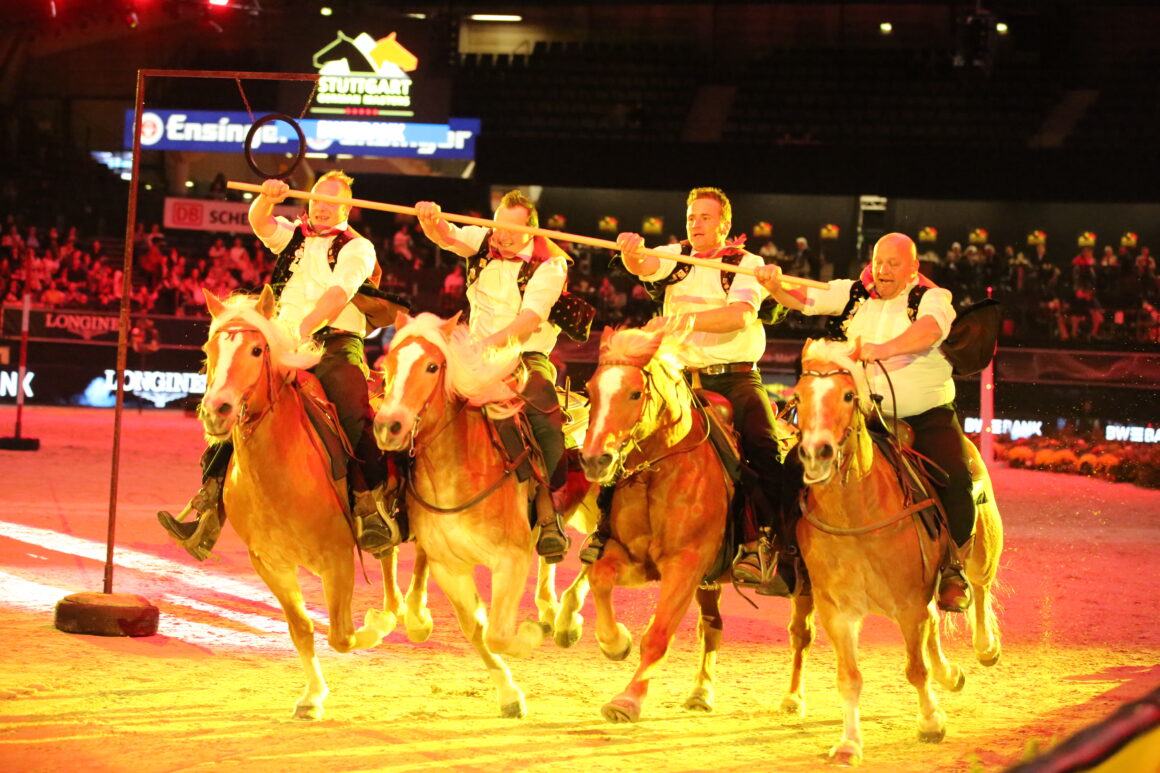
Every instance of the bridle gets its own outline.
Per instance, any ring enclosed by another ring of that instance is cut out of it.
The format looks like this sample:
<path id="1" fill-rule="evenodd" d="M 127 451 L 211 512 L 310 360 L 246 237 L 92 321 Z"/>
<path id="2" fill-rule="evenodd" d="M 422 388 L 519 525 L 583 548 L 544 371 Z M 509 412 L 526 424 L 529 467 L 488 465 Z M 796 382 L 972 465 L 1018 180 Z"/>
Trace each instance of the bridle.
<path id="1" fill-rule="evenodd" d="M 255 415 L 250 415 L 250 399 L 254 390 L 261 380 L 261 376 L 243 392 L 238 402 L 238 413 L 233 429 L 237 431 L 241 440 L 248 439 L 262 419 L 273 411 L 275 402 L 281 390 L 288 382 L 290 378 L 284 379 L 280 387 L 276 390 L 274 371 L 269 343 L 263 336 L 262 355 L 262 369 L 266 375 L 268 397 L 265 406 Z M 214 332 L 214 338 L 224 335 L 230 339 L 241 334 L 254 333 L 262 336 L 261 331 L 254 327 L 232 326 L 225 326 Z"/>
<path id="2" fill-rule="evenodd" d="M 618 469 L 614 477 L 618 484 L 650 469 L 666 458 L 679 454 L 690 452 L 708 440 L 710 433 L 709 419 L 691 387 L 684 378 L 675 379 L 683 384 L 689 396 L 689 404 L 693 405 L 701 416 L 705 428 L 703 436 L 690 446 L 683 448 L 678 444 L 665 450 L 658 456 L 644 461 L 627 470 L 623 466 L 633 450 L 644 452 L 640 445 L 639 430 L 643 426 L 647 407 L 658 404 L 654 397 L 654 374 L 638 361 L 631 359 L 610 359 L 598 360 L 597 368 L 616 366 L 623 366 L 635 368 L 641 372 L 643 381 L 641 414 L 616 450 L 618 460 Z M 664 425 L 654 428 L 650 434 L 654 434 L 679 424 L 685 416 L 683 403 L 680 411 L 672 421 Z"/>
<path id="3" fill-rule="evenodd" d="M 861 400 L 858 394 L 857 381 L 852 371 L 846 368 L 837 367 L 826 371 L 802 370 L 801 377 L 810 376 L 817 378 L 833 378 L 841 376 L 849 376 L 855 384 L 854 395 L 854 412 L 862 411 Z M 843 450 L 854 428 L 854 422 L 852 418 L 836 445 L 835 452 L 837 456 L 837 473 L 842 476 L 844 483 L 850 473 L 847 468 L 849 463 L 849 457 L 844 456 Z M 792 401 L 796 407 L 796 396 Z"/>

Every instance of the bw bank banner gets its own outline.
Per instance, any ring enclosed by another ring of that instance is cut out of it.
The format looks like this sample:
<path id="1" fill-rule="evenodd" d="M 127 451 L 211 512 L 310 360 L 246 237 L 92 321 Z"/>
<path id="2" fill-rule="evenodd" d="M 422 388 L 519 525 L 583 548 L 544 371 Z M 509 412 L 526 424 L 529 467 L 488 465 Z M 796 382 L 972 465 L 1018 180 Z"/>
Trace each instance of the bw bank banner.
<path id="1" fill-rule="evenodd" d="M 433 158 L 469 161 L 474 159 L 476 139 L 480 130 L 479 119 L 450 118 L 447 124 L 410 123 L 395 121 L 371 121 L 336 119 L 302 119 L 298 121 L 304 133 L 308 152 L 360 156 Z M 248 112 L 150 110 L 142 115 L 141 145 L 146 150 L 186 150 L 240 153 L 252 124 Z M 283 121 L 274 121 L 258 129 L 252 148 L 259 153 L 284 153 L 297 151 L 298 137 L 291 127 Z M 133 147 L 134 110 L 126 110 L 124 144 L 126 150 Z"/>

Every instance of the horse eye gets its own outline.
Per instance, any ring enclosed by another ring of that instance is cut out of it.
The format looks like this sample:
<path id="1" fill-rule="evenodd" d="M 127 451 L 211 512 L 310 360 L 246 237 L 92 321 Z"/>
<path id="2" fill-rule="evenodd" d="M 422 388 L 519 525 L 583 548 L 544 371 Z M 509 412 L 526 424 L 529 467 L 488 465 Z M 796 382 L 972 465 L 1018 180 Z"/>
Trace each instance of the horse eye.
<path id="1" fill-rule="evenodd" d="M 254 346 L 251 351 L 252 356 L 256 357 L 260 357 L 263 351 L 260 346 Z"/>
<path id="2" fill-rule="evenodd" d="M 438 372 L 440 367 L 438 363 L 429 363 L 426 368 L 426 372 L 430 373 L 434 373 Z"/>
<path id="3" fill-rule="evenodd" d="M 844 394 L 843 399 L 848 403 L 853 401 L 855 397 L 855 393 L 852 391 L 848 391 Z"/>
<path id="4" fill-rule="evenodd" d="M 630 400 L 637 400 L 641 399 L 642 395 L 642 391 L 635 391 L 630 394 Z"/>

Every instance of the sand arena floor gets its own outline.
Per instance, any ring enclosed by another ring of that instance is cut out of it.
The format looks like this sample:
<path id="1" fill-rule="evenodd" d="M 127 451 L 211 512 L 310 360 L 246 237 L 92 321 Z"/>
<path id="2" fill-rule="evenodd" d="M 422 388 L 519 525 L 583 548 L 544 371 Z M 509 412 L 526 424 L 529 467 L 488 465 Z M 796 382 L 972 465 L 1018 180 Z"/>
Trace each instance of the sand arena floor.
<path id="1" fill-rule="evenodd" d="M 317 647 L 331 688 L 324 719 L 311 725 L 288 719 L 302 684 L 301 670 L 273 597 L 250 568 L 243 545 L 227 526 L 217 560 L 199 565 L 168 541 L 153 517 L 158 507 L 179 507 L 196 487 L 201 425 L 178 411 L 124 413 L 115 590 L 146 595 L 163 610 L 160 634 L 138 640 L 60 634 L 52 625 L 53 604 L 69 592 L 101 590 L 113 425 L 112 411 L 37 407 L 25 411 L 24 434 L 42 440 L 38 453 L 0 451 L 0 638 L 0 771 L 290 771 L 556 771 L 581 767 L 602 771 L 819 770 L 842 727 L 831 648 L 821 633 L 808 665 L 806 718 L 784 719 L 776 709 L 788 681 L 787 601 L 763 598 L 757 611 L 726 590 L 726 624 L 713 714 L 688 714 L 681 707 L 696 664 L 695 612 L 690 611 L 653 685 L 640 724 L 612 726 L 601 719 L 599 707 L 624 687 L 637 661 L 605 661 L 592 636 L 593 605 L 587 601 L 585 637 L 571 650 L 558 649 L 549 639 L 530 659 L 508 663 L 527 697 L 529 715 L 520 721 L 499 718 L 488 676 L 460 633 L 441 591 L 430 591 L 436 631 L 426 644 L 412 645 L 398 629 L 377 649 L 339 656 L 326 648 L 322 593 L 313 578 L 305 578 L 305 592 L 319 625 Z M 999 597 L 1004 651 L 999 665 L 987 670 L 973 660 L 967 628 L 943 635 L 948 654 L 968 671 L 965 690 L 939 696 L 948 717 L 946 741 L 934 747 L 915 740 L 915 692 L 905 680 L 901 635 L 884 619 L 869 619 L 862 636 L 864 768 L 871 771 L 999 770 L 1019 760 L 1026 746 L 1060 739 L 1160 685 L 1160 627 L 1157 623 L 1155 558 L 1160 540 L 1160 492 L 1077 477 L 997 468 L 993 475 L 1007 531 Z M 621 619 L 638 638 L 650 614 L 656 589 L 623 589 L 616 596 Z M 355 616 L 381 601 L 375 566 L 370 581 L 356 585 Z M 0 434 L 11 435 L 15 409 L 0 407 Z M 573 554 L 563 566 L 561 587 L 579 567 Z M 410 547 L 400 561 L 402 579 L 409 579 Z M 530 592 L 523 601 L 528 617 L 535 615 Z"/>

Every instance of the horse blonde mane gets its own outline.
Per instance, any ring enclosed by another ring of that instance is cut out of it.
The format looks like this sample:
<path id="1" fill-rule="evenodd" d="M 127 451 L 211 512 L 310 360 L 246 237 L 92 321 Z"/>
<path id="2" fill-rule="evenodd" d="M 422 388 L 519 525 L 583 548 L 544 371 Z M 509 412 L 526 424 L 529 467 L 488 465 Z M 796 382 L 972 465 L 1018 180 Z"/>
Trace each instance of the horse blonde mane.
<path id="1" fill-rule="evenodd" d="M 671 318 L 661 330 L 662 336 L 659 346 L 653 347 L 656 333 L 634 328 L 618 328 L 605 340 L 600 343 L 599 364 L 624 362 L 654 373 L 659 370 L 672 379 L 678 379 L 683 355 L 688 346 L 687 340 L 692 328 L 691 318 L 680 315 Z"/>
<path id="2" fill-rule="evenodd" d="M 270 348 L 271 360 L 279 369 L 308 369 L 318 364 L 322 356 L 321 346 L 312 341 L 299 343 L 296 337 L 285 324 L 265 316 L 257 308 L 259 295 L 236 294 L 222 301 L 224 309 L 213 317 L 209 331 L 209 339 L 213 338 L 220 330 L 234 324 L 241 323 L 258 331 L 265 339 Z"/>
<path id="3" fill-rule="evenodd" d="M 871 410 L 870 390 L 865 365 L 860 361 L 854 359 L 855 346 L 847 341 L 835 341 L 823 339 L 809 339 L 804 346 L 802 356 L 802 370 L 813 369 L 823 372 L 834 369 L 824 365 L 832 365 L 849 371 L 853 378 L 860 405 L 864 413 Z"/>
<path id="4" fill-rule="evenodd" d="M 432 313 L 424 312 L 410 319 L 397 333 L 391 343 L 391 349 L 411 339 L 421 339 L 436 347 L 444 357 L 446 365 L 444 384 L 445 396 L 462 398 L 473 407 L 490 406 L 492 417 L 511 416 L 522 408 L 522 399 L 507 380 L 519 364 L 521 351 L 519 345 L 513 342 L 500 347 L 489 347 L 471 339 L 467 327 L 457 326 L 448 337 L 444 330 L 447 321 Z"/>

